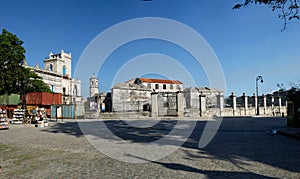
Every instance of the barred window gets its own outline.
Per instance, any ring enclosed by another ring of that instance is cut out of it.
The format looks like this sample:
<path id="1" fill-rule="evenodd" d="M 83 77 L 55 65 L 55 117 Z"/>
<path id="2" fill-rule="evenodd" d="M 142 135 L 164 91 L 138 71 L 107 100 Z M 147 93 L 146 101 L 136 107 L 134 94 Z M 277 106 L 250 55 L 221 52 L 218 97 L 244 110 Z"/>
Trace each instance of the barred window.
<path id="1" fill-rule="evenodd" d="M 159 84 L 155 84 L 155 89 L 159 89 Z"/>

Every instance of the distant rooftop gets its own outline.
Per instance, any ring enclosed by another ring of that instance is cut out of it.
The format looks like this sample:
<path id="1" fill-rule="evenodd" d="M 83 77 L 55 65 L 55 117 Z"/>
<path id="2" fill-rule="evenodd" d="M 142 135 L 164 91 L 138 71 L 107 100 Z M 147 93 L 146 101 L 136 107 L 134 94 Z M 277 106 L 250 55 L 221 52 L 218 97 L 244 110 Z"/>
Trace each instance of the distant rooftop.
<path id="1" fill-rule="evenodd" d="M 51 52 L 50 51 L 49 57 L 45 57 L 45 60 L 49 60 L 59 58 L 59 59 L 62 58 L 62 55 L 65 55 L 63 56 L 71 59 L 71 53 L 67 53 L 63 51 L 65 50 L 61 50 L 61 52 L 56 54 L 54 54 Z"/>
<path id="2" fill-rule="evenodd" d="M 178 80 L 173 80 L 161 79 L 145 78 L 137 78 L 139 79 L 143 82 L 148 83 L 157 83 L 172 84 L 184 84 Z"/>

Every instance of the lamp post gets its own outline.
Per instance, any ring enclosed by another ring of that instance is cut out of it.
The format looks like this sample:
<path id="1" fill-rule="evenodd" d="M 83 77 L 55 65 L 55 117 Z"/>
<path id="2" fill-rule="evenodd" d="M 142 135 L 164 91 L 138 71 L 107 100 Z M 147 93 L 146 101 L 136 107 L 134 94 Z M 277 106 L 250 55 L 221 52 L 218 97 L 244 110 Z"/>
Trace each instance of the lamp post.
<path id="1" fill-rule="evenodd" d="M 200 117 L 202 117 L 202 93 L 204 92 L 200 92 L 199 99 L 199 105 Z"/>
<path id="2" fill-rule="evenodd" d="M 257 76 L 256 79 L 256 89 L 257 103 L 257 111 L 256 115 L 259 115 L 259 101 L 258 98 L 259 100 L 258 95 L 258 81 L 260 81 L 260 83 L 263 83 L 263 77 L 261 76 Z"/>

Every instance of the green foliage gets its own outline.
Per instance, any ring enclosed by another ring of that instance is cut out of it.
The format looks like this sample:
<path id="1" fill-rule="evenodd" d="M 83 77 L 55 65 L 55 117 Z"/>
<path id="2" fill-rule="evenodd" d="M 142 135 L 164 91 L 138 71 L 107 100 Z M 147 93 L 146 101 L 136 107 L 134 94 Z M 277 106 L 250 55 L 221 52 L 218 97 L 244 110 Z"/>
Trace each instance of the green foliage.
<path id="1" fill-rule="evenodd" d="M 26 78 L 25 77 L 25 83 L 23 84 L 25 92 L 51 92 L 51 91 L 48 85 L 43 82 L 41 77 L 36 74 L 28 69 L 29 68 L 25 68 L 24 75 Z M 26 80 L 27 80 L 29 81 L 26 82 Z"/>
<path id="2" fill-rule="evenodd" d="M 287 100 L 291 100 L 300 99 L 300 84 L 292 83 L 290 84 L 290 88 L 288 89 L 281 83 L 282 84 L 277 84 L 277 88 L 278 86 L 279 90 L 272 93 L 274 94 L 272 95 L 280 97 Z"/>
<path id="3" fill-rule="evenodd" d="M 23 47 L 23 42 L 15 35 L 11 33 L 4 29 L 0 35 L 0 95 L 5 94 L 23 94 L 28 92 L 43 91 L 50 91 L 49 87 L 44 83 L 41 78 L 31 71 L 23 66 L 25 59 L 25 54 L 26 50 Z"/>
<path id="4" fill-rule="evenodd" d="M 300 6 L 298 6 L 298 3 L 300 3 L 300 0 L 244 0 L 243 3 L 239 3 L 234 6 L 233 9 L 239 9 L 242 7 L 248 6 L 251 5 L 267 5 L 272 11 L 276 11 L 279 10 L 279 12 L 278 17 L 283 20 L 284 24 L 283 29 L 281 30 L 285 30 L 287 28 L 287 24 L 292 20 L 299 20 L 300 18 L 298 11 L 299 11 Z"/>
<path id="5" fill-rule="evenodd" d="M 3 29 L 2 33 L 0 36 L 0 94 L 2 94 L 6 93 L 10 94 L 16 91 L 16 85 L 14 82 L 17 75 L 18 77 L 18 73 L 22 71 L 21 67 L 24 62 L 25 57 L 24 52 L 25 54 L 25 50 L 22 46 L 23 42 L 17 38 L 17 36 L 11 33 L 4 29 Z"/>

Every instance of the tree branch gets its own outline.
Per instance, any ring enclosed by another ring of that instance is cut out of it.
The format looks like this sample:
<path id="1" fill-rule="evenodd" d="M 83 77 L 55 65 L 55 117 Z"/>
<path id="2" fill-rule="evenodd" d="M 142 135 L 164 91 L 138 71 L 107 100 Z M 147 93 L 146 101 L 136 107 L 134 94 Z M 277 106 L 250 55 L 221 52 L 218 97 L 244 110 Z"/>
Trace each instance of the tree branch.
<path id="1" fill-rule="evenodd" d="M 281 10 L 281 13 L 278 14 L 278 16 L 283 22 L 283 28 L 280 30 L 282 31 L 286 30 L 287 26 L 291 20 L 299 20 L 299 8 L 298 4 L 300 0 L 244 0 L 244 2 L 243 3 L 239 3 L 235 5 L 234 5 L 233 9 L 239 9 L 242 7 L 248 6 L 251 5 L 265 5 L 269 7 L 273 11 Z"/>

